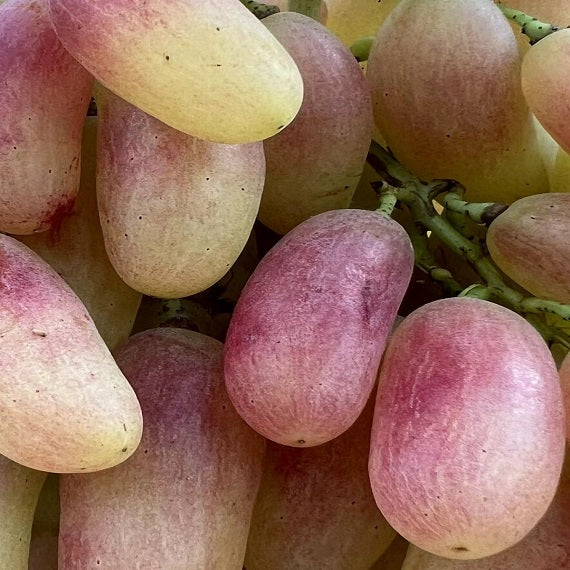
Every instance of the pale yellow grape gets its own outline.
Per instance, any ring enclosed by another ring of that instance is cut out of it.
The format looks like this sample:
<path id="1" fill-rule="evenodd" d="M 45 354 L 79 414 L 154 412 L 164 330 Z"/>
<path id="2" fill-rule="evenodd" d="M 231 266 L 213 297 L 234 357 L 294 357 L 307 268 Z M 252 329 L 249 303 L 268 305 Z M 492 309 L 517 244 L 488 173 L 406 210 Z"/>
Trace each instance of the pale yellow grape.
<path id="1" fill-rule="evenodd" d="M 282 46 L 253 14 L 237 0 L 120 0 L 112 2 L 105 0 L 50 0 L 50 13 L 56 32 L 69 52 L 105 86 L 119 96 L 170 126 L 202 139 L 228 143 L 252 142 L 270 137 L 281 130 L 294 118 L 301 104 L 303 93 L 302 79 L 294 62 Z"/>
<path id="2" fill-rule="evenodd" d="M 392 12 L 378 33 L 368 64 L 367 77 L 372 89 L 376 125 L 398 159 L 421 178 L 454 178 L 466 186 L 468 199 L 474 201 L 492 200 L 510 202 L 525 195 L 548 191 L 548 181 L 532 117 L 525 102 L 520 85 L 520 59 L 515 38 L 506 19 L 491 0 L 402 0 Z"/>
<path id="3" fill-rule="evenodd" d="M 522 86 L 525 97 L 531 110 L 543 126 L 566 152 L 570 152 L 570 124 L 568 117 L 570 110 L 570 29 L 564 29 L 554 33 L 535 44 L 525 55 L 522 64 Z"/>

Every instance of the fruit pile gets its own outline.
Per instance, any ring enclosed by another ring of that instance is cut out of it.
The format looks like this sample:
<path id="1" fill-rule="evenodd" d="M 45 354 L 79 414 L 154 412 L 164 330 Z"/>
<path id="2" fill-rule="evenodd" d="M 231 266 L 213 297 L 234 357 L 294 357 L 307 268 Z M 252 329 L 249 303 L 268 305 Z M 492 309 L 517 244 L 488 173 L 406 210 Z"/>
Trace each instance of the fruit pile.
<path id="1" fill-rule="evenodd" d="M 566 0 L 512 0 L 508 7 L 490 0 L 282 0 L 269 5 L 252 0 L 114 0 L 0 0 L 0 183 L 0 569 L 227 570 L 553 570 L 570 566 L 570 466 L 564 464 L 570 424 L 570 131 L 570 11 Z"/>

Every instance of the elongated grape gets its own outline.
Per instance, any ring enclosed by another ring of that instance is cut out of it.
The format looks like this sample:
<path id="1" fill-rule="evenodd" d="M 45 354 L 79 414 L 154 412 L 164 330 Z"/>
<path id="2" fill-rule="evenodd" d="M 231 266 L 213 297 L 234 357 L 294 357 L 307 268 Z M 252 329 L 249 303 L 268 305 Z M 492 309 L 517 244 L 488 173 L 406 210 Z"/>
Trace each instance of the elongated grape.
<path id="1" fill-rule="evenodd" d="M 529 50 L 524 57 L 522 64 L 522 86 L 525 98 L 531 110 L 544 127 L 566 152 L 570 152 L 570 126 L 567 120 L 568 109 L 570 105 L 570 29 L 563 29 L 542 39 Z"/>
<path id="2" fill-rule="evenodd" d="M 141 409 L 133 390 L 119 369 L 81 301 L 59 275 L 35 253 L 13 238 L 0 233 L 0 396 L 0 414 L 3 419 L 3 428 L 0 432 L 0 453 L 19 463 L 38 470 L 54 472 L 89 472 L 111 467 L 127 459 L 135 450 L 140 440 L 142 429 Z"/>
<path id="3" fill-rule="evenodd" d="M 568 230 L 568 222 L 570 218 L 570 193 L 546 193 L 520 199 L 514 203 L 502 214 L 493 221 L 487 233 L 486 240 L 491 257 L 504 273 L 535 296 L 570 304 L 570 267 L 568 263 L 570 256 L 570 236 Z"/>
<path id="4" fill-rule="evenodd" d="M 99 218 L 95 185 L 96 169 L 96 141 L 97 117 L 88 117 L 84 128 L 81 161 L 81 177 L 79 193 L 71 211 L 56 230 L 35 235 L 22 236 L 18 239 L 39 255 L 53 267 L 71 287 L 85 305 L 103 339 L 111 350 L 126 340 L 129 335 L 140 304 L 142 295 L 127 285 L 117 274 L 110 262 L 106 253 Z"/>
<path id="5" fill-rule="evenodd" d="M 514 546 L 498 554 L 478 560 L 452 560 L 439 557 L 424 551 L 412 545 L 408 550 L 407 556 L 401 570 L 551 570 L 567 568 L 570 557 L 570 526 L 568 522 L 570 518 L 570 473 L 567 459 L 556 495 L 553 500 L 545 515 L 527 536 Z"/>
<path id="6" fill-rule="evenodd" d="M 356 60 L 342 42 L 323 26 L 309 17 L 291 12 L 273 14 L 262 21 L 291 54 L 303 76 L 305 88 L 305 96 L 299 113 L 287 129 L 264 142 L 267 170 L 259 214 L 259 220 L 277 233 L 283 234 L 311 216 L 329 210 L 348 207 L 362 173 L 372 134 L 373 122 L 369 89 Z"/>
<path id="7" fill-rule="evenodd" d="M 302 79 L 291 57 L 256 17 L 238 0 L 141 0 L 109 3 L 105 0 L 49 0 L 51 18 L 58 35 L 68 51 L 105 86 L 119 96 L 170 126 L 200 138 L 225 143 L 239 143 L 257 141 L 276 134 L 293 119 L 301 104 L 303 93 Z"/>
<path id="8" fill-rule="evenodd" d="M 374 114 L 377 127 L 398 160 L 422 178 L 453 178 L 466 185 L 468 200 L 511 202 L 522 196 L 548 191 L 548 180 L 533 122 L 520 86 L 520 60 L 515 38 L 507 21 L 491 0 L 402 0 L 380 28 L 371 52 L 366 76 L 372 88 Z"/>
<path id="9" fill-rule="evenodd" d="M 516 313 L 490 302 L 468 298 L 450 298 L 429 303 L 410 314 L 399 326 L 391 338 L 381 366 L 372 433 L 369 469 L 372 488 L 378 505 L 389 523 L 410 542 L 427 551 L 446 558 L 473 559 L 495 554 L 512 546 L 523 538 L 543 516 L 554 496 L 561 472 L 565 447 L 565 420 L 558 372 L 547 345 L 530 324 Z"/>
<path id="10" fill-rule="evenodd" d="M 15 234 L 26 234 L 57 229 L 62 220 L 71 212 L 79 186 L 79 175 L 81 132 L 93 85 L 93 77 L 68 54 L 53 31 L 47 10 L 47 0 L 8 0 L 0 5 L 0 74 L 3 79 L 0 83 L 0 106 L 3 110 L 3 118 L 0 124 L 0 185 L 2 192 L 0 203 L 0 231 Z"/>
<path id="11" fill-rule="evenodd" d="M 372 397 L 361 415 L 351 428 L 339 437 L 322 445 L 304 449 L 285 446 L 269 442 L 263 478 L 256 500 L 248 542 L 245 565 L 248 570 L 288 570 L 314 568 L 329 568 L 352 570 L 369 570 L 371 565 L 383 552 L 397 534 L 386 522 L 376 506 L 370 487 L 367 468 L 374 401 Z"/>
<path id="12" fill-rule="evenodd" d="M 188 330 L 164 328 L 145 331 L 134 336 L 116 353 L 117 361 L 133 385 L 140 399 L 145 421 L 145 429 L 140 447 L 130 459 L 118 468 L 79 476 L 68 475 L 60 477 L 61 515 L 59 554 L 59 570 L 139 568 L 147 570 L 201 570 L 205 569 L 242 570 L 248 531 L 255 498 L 261 479 L 265 441 L 241 420 L 231 405 L 224 387 L 222 361 L 222 345 L 219 341 Z"/>
<path id="13" fill-rule="evenodd" d="M 410 280 L 413 264 L 413 254 L 408 236 L 400 225 L 373 212 L 358 210 L 336 210 L 314 216 L 289 232 L 260 262 L 242 292 L 232 317 L 226 339 L 224 365 L 228 393 L 240 415 L 258 432 L 277 443 L 299 447 L 318 445 L 337 437 L 351 426 L 362 411 L 373 387 L 382 353 L 400 303 Z"/>
<path id="14" fill-rule="evenodd" d="M 130 287 L 145 294 L 163 298 L 185 297 L 202 291 L 223 277 L 239 255 L 248 239 L 258 211 L 264 181 L 265 165 L 262 142 L 229 145 L 201 140 L 171 128 L 106 90 L 99 89 L 97 95 L 99 114 L 97 188 L 100 219 L 107 252 L 115 270 Z"/>

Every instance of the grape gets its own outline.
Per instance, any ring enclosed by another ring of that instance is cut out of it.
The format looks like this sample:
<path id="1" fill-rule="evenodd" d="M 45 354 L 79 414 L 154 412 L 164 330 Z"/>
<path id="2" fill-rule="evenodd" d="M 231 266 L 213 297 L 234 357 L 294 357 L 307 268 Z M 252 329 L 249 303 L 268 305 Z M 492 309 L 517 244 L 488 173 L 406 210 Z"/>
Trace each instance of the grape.
<path id="1" fill-rule="evenodd" d="M 544 516 L 527 536 L 510 549 L 490 557 L 478 560 L 449 560 L 428 553 L 414 546 L 410 546 L 407 557 L 401 570 L 554 570 L 568 567 L 568 562 L 570 554 L 570 526 L 568 522 L 570 514 L 570 476 L 567 460 L 559 487 L 552 503 Z"/>
<path id="2" fill-rule="evenodd" d="M 233 409 L 224 387 L 222 368 L 222 344 L 216 340 L 188 330 L 165 328 L 144 331 L 132 337 L 116 354 L 117 362 L 132 383 L 140 399 L 146 427 L 140 446 L 130 460 L 117 468 L 93 474 L 61 476 L 60 570 L 90 568 L 165 570 L 217 568 L 227 570 L 241 570 L 254 501 L 261 479 L 265 441 L 246 426 Z"/>
<path id="3" fill-rule="evenodd" d="M 29 566 L 26 566 L 27 570 L 58 570 L 58 544 L 60 511 L 59 498 L 59 474 L 48 474 L 41 489 L 33 519 L 29 552 Z"/>
<path id="4" fill-rule="evenodd" d="M 511 310 L 489 302 L 470 298 L 451 298 L 438 300 L 423 306 L 408 316 L 391 337 L 381 367 L 372 431 L 369 471 L 376 502 L 390 524 L 413 544 L 436 555 L 449 558 L 470 559 L 492 555 L 512 546 L 526 535 L 545 513 L 555 493 L 562 467 L 565 441 L 564 411 L 556 366 L 546 344 L 529 323 Z"/>
<path id="5" fill-rule="evenodd" d="M 527 52 L 522 63 L 522 86 L 525 97 L 531 110 L 544 127 L 566 152 L 570 152 L 570 129 L 567 119 L 568 109 L 570 105 L 570 64 L 570 29 L 563 29 L 542 39 Z"/>
<path id="6" fill-rule="evenodd" d="M 57 34 L 69 52 L 105 86 L 119 96 L 170 126 L 197 137 L 222 143 L 240 143 L 260 140 L 276 134 L 293 119 L 301 104 L 303 92 L 302 79 L 291 57 L 263 25 L 237 0 L 134 0 L 130 2 L 109 2 L 105 0 L 49 0 L 51 17 Z"/>
<path id="7" fill-rule="evenodd" d="M 109 259 L 120 276 L 132 288 L 145 294 L 165 298 L 178 298 L 200 292 L 219 280 L 236 260 L 248 239 L 258 211 L 264 181 L 265 165 L 262 142 L 228 145 L 201 140 L 171 128 L 102 88 L 97 93 L 99 114 L 97 190 L 102 230 Z"/>
<path id="8" fill-rule="evenodd" d="M 467 188 L 467 200 L 511 202 L 525 195 L 548 191 L 548 181 L 533 121 L 520 87 L 520 61 L 516 41 L 507 21 L 491 0 L 401 0 L 379 31 L 369 57 L 367 75 L 372 91 L 376 126 L 399 161 L 421 178 L 454 178 Z"/>
<path id="9" fill-rule="evenodd" d="M 81 131 L 90 98 L 93 79 L 65 50 L 53 32 L 44 0 L 9 0 L 0 4 L 0 107 L 4 110 L 0 128 L 0 182 L 3 189 L 0 205 L 0 231 L 15 234 L 26 234 L 57 229 L 62 220 L 71 212 L 78 189 Z"/>
<path id="10" fill-rule="evenodd" d="M 28 561 L 32 524 L 37 501 L 43 484 L 46 477 L 46 473 L 30 469 L 12 461 L 6 457 L 0 456 L 0 514 L 2 518 L 2 525 L 0 525 L 0 567 L 7 570 L 28 570 Z"/>
<path id="11" fill-rule="evenodd" d="M 367 467 L 374 400 L 372 397 L 361 415 L 349 430 L 337 438 L 322 445 L 304 449 L 285 446 L 269 442 L 263 477 L 254 510 L 245 561 L 246 570 L 286 570 L 314 568 L 330 568 L 352 570 L 367 570 L 389 545 L 395 536 L 393 529 L 388 525 L 376 506 L 370 487 Z"/>
<path id="12" fill-rule="evenodd" d="M 291 231 L 261 260 L 242 292 L 232 317 L 226 338 L 225 355 L 225 377 L 229 395 L 241 416 L 258 432 L 277 443 L 299 447 L 318 445 L 332 439 L 347 430 L 361 413 L 373 387 L 384 346 L 412 273 L 413 253 L 408 236 L 400 225 L 375 213 L 361 210 L 337 210 L 314 216 Z"/>
<path id="13" fill-rule="evenodd" d="M 81 161 L 81 180 L 79 192 L 72 211 L 56 230 L 28 236 L 20 236 L 18 239 L 48 262 L 64 279 L 84 303 L 98 330 L 108 347 L 112 350 L 125 341 L 130 333 L 141 299 L 142 295 L 127 286 L 117 274 L 110 262 L 106 253 L 99 219 L 95 184 L 96 168 L 96 139 L 97 117 L 87 117 L 84 128 Z"/>
<path id="14" fill-rule="evenodd" d="M 536 296 L 565 303 L 570 303 L 570 268 L 568 261 L 570 254 L 570 242 L 568 238 L 568 221 L 570 217 L 570 193 L 546 193 L 520 199 L 513 204 L 490 224 L 486 239 L 491 257 L 501 270 L 517 283 Z"/>
<path id="15" fill-rule="evenodd" d="M 262 21 L 291 54 L 302 74 L 305 86 L 305 97 L 300 111 L 290 126 L 282 132 L 264 142 L 267 165 L 266 179 L 258 217 L 260 221 L 277 233 L 283 234 L 311 216 L 329 210 L 348 207 L 362 172 L 371 140 L 373 124 L 369 89 L 356 60 L 344 45 L 322 25 L 304 15 L 288 12 L 275 14 Z"/>
<path id="16" fill-rule="evenodd" d="M 35 469 L 53 472 L 87 472 L 111 467 L 127 459 L 139 444 L 142 428 L 141 410 L 132 388 L 120 371 L 82 303 L 57 273 L 31 250 L 11 237 L 0 234 L 0 368 L 0 413 L 3 419 L 3 428 L 0 433 L 0 453 L 19 463 Z"/>

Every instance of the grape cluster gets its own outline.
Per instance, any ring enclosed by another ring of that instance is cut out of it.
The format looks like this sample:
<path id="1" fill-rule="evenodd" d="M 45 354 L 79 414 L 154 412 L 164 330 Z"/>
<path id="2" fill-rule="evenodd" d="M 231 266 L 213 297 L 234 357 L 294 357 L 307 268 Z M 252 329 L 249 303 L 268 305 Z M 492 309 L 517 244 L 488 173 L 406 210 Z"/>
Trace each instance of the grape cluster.
<path id="1" fill-rule="evenodd" d="M 565 567 L 570 553 L 570 472 L 564 462 L 570 423 L 570 233 L 570 127 L 570 11 L 567 0 L 513 0 L 508 6 L 490 0 L 280 0 L 267 4 L 251 0 L 0 0 L 0 186 L 0 569 L 225 570 L 552 570 Z"/>

